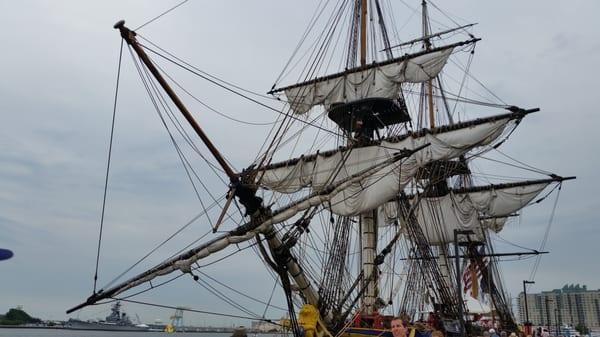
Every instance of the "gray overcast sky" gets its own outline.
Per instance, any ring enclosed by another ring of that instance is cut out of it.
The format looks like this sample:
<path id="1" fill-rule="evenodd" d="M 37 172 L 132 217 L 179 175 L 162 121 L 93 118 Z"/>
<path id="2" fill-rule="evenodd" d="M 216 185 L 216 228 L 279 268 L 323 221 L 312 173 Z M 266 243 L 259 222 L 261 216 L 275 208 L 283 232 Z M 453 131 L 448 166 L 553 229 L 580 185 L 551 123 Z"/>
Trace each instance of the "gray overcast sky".
<path id="1" fill-rule="evenodd" d="M 65 309 L 83 301 L 91 292 L 120 38 L 111 25 L 123 17 L 132 29 L 179 2 L 117 1 L 30 1 L 0 1 L 0 77 L 0 247 L 14 250 L 14 259 L 0 263 L 0 313 L 20 304 L 35 317 L 65 319 Z M 597 177 L 600 118 L 597 109 L 600 46 L 599 1 L 490 1 L 462 0 L 436 3 L 465 21 L 479 23 L 474 31 L 480 38 L 472 72 L 505 101 L 527 107 L 541 107 L 542 111 L 526 119 L 503 148 L 505 152 L 532 165 L 562 175 L 576 175 L 578 179 L 564 184 L 546 248 L 552 253 L 543 258 L 532 291 L 554 289 L 568 283 L 580 283 L 594 289 L 600 288 L 600 265 L 596 258 L 599 240 L 600 181 Z M 99 281 L 102 286 L 135 261 L 157 243 L 198 213 L 198 203 L 165 133 L 138 82 L 129 55 L 125 54 L 110 190 Z M 147 38 L 207 71 L 257 92 L 267 92 L 289 57 L 316 6 L 316 1 L 222 1 L 191 1 L 140 31 Z M 254 128 L 234 124 L 211 113 L 201 123 L 238 169 L 252 160 L 263 140 L 245 138 Z M 257 260 L 249 254 L 209 267 L 210 271 L 248 294 L 267 299 L 273 283 Z M 542 205 L 531 207 L 502 234 L 504 239 L 524 247 L 539 248 L 554 201 L 554 195 Z M 233 312 L 188 280 L 178 280 L 171 288 L 141 298 L 154 302 L 227 312 Z M 205 101 L 237 118 L 258 122 L 272 121 L 274 114 L 202 83 L 193 92 L 202 92 Z M 507 289 L 515 296 L 521 290 L 521 281 L 528 278 L 534 260 L 502 264 Z M 167 320 L 171 310 L 159 310 L 127 304 L 129 313 L 138 312 L 144 321 Z M 229 324 L 235 320 L 188 314 L 189 323 Z M 187 236 L 169 248 L 186 243 L 208 229 L 196 223 Z M 81 318 L 104 317 L 107 307 L 88 308 L 79 314 Z M 212 187 L 219 197 L 226 189 L 217 180 Z M 269 317 L 279 317 L 282 312 L 270 311 Z M 416 8 L 421 1 L 409 1 Z"/>

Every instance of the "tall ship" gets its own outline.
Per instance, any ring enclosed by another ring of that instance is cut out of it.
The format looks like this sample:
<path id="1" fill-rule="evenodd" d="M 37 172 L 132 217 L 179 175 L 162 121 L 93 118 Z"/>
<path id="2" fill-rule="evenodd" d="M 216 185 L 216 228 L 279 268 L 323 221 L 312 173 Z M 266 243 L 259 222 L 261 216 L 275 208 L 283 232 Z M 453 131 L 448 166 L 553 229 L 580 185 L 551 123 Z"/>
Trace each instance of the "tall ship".
<path id="1" fill-rule="evenodd" d="M 65 323 L 65 328 L 76 330 L 89 330 L 112 331 L 148 331 L 149 327 L 143 324 L 134 324 L 126 313 L 121 311 L 121 303 L 118 301 L 113 303 L 110 314 L 104 320 L 94 321 L 84 321 L 77 319 L 70 319 Z"/>
<path id="2" fill-rule="evenodd" d="M 294 336 L 317 337 L 391 336 L 390 321 L 396 316 L 411 324 L 415 334 L 429 335 L 433 330 L 441 330 L 448 336 L 477 335 L 486 323 L 507 331 L 519 330 L 498 269 L 499 257 L 514 254 L 540 254 L 533 250 L 525 252 L 496 252 L 492 238 L 528 206 L 537 205 L 573 177 L 565 177 L 507 157 L 507 168 L 520 168 L 538 177 L 513 180 L 500 170 L 480 172 L 478 168 L 489 152 L 500 152 L 513 133 L 539 109 L 504 103 L 469 72 L 478 41 L 471 23 L 433 31 L 429 11 L 440 7 L 427 0 L 418 2 L 421 31 L 417 36 L 400 38 L 393 2 L 378 0 L 322 1 L 294 53 L 267 94 L 271 99 L 251 95 L 248 91 L 196 68 L 143 37 L 121 20 L 115 26 L 131 56 L 203 208 L 195 220 L 212 233 L 144 271 L 94 291 L 88 299 L 68 312 L 108 300 L 128 300 L 181 276 L 194 283 L 207 278 L 202 261 L 218 262 L 233 254 L 249 254 L 263 261 L 266 268 L 255 273 L 271 273 L 285 299 L 288 319 L 281 322 Z M 210 138 L 216 131 L 202 128 L 203 111 L 190 111 L 186 102 L 195 96 L 167 73 L 158 61 L 183 69 L 278 115 L 269 132 L 251 135 L 265 142 L 241 169 L 236 169 Z M 485 313 L 472 311 L 467 302 L 470 297 L 490 307 Z M 224 181 L 223 190 L 215 194 L 204 183 L 211 179 Z M 208 163 L 201 171 L 191 164 L 190 157 L 200 157 Z M 485 96 L 473 94 L 467 80 L 485 92 Z M 482 323 L 482 316 L 487 316 L 492 322 Z M 298 80 L 286 82 L 292 75 Z"/>

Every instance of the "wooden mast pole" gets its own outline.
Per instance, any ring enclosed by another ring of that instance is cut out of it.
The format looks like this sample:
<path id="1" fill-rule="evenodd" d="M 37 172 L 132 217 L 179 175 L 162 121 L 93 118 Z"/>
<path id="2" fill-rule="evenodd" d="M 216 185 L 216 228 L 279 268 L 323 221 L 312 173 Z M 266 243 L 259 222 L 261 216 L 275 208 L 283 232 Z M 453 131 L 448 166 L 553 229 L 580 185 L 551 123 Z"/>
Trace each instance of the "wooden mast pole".
<path id="1" fill-rule="evenodd" d="M 366 24 L 367 10 L 367 0 L 361 0 L 360 28 L 360 63 L 362 67 L 366 65 L 367 41 L 367 28 Z"/>
<path id="2" fill-rule="evenodd" d="M 434 105 L 433 107 L 433 92 L 432 79 L 428 80 L 428 94 L 429 114 L 429 127 L 430 129 L 435 128 Z"/>
<path id="3" fill-rule="evenodd" d="M 195 131 L 221 166 L 232 182 L 240 180 L 239 178 L 210 140 L 188 110 L 163 77 L 137 42 L 135 37 L 136 33 L 124 26 L 125 22 L 126 21 L 122 20 L 113 25 L 115 29 L 119 29 L 122 37 L 134 50 L 148 69 L 155 77 L 161 86 L 172 100 Z"/>
<path id="4" fill-rule="evenodd" d="M 375 305 L 378 294 L 378 284 L 379 280 L 377 267 L 375 263 L 375 259 L 377 252 L 377 210 L 364 212 L 360 214 L 360 219 L 361 253 L 361 268 L 364 276 L 363 283 L 365 281 L 366 291 L 362 297 L 362 313 L 369 315 L 373 315 L 376 311 Z M 367 0 L 361 0 L 360 23 L 360 63 L 361 67 L 367 65 Z"/>
<path id="5" fill-rule="evenodd" d="M 432 81 L 431 79 L 427 81 L 428 93 L 429 120 L 429 128 L 434 128 L 435 126 L 434 106 L 433 99 L 433 88 Z M 427 37 L 430 35 L 428 23 L 427 4 L 425 0 L 423 0 L 422 3 L 423 28 L 423 36 Z M 429 38 L 424 39 L 425 48 L 428 52 L 431 48 L 431 42 Z"/>

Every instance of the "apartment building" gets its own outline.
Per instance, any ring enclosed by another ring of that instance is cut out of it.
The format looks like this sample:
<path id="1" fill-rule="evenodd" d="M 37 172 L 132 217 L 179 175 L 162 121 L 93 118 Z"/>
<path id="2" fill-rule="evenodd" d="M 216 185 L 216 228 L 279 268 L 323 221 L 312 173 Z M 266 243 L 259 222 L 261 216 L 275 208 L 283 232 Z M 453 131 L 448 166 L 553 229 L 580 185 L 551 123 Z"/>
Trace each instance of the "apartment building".
<path id="1" fill-rule="evenodd" d="M 600 328 L 600 290 L 588 290 L 586 285 L 582 286 L 578 285 L 566 285 L 561 289 L 557 289 L 549 291 L 542 291 L 541 293 L 527 294 L 527 305 L 529 321 L 534 325 L 554 327 L 558 325 L 562 326 L 567 325 L 575 326 L 582 325 L 595 330 Z M 525 322 L 526 318 L 524 293 L 519 293 L 519 317 L 521 322 Z"/>

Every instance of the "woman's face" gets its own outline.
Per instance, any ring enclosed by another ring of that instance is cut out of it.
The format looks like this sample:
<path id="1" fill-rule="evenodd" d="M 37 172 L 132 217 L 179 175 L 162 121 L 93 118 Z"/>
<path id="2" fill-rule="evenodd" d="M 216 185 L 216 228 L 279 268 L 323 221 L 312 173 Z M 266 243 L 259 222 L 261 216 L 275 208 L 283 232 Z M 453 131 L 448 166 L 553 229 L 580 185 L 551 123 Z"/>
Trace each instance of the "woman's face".
<path id="1" fill-rule="evenodd" d="M 398 319 L 391 321 L 391 330 L 394 337 L 406 337 L 407 333 L 407 329 L 404 325 L 402 320 Z"/>

